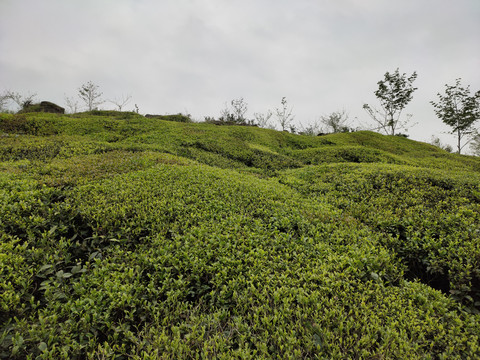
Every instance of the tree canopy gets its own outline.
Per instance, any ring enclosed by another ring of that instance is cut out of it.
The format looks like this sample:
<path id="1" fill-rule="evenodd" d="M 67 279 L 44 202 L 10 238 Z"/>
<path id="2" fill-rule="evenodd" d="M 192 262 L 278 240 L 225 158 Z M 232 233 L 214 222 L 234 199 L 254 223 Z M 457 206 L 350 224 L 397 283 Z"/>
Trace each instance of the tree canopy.
<path id="1" fill-rule="evenodd" d="M 408 78 L 405 73 L 400 74 L 398 67 L 393 74 L 386 72 L 383 79 L 378 82 L 378 88 L 375 92 L 375 96 L 380 100 L 381 110 L 374 108 L 367 104 L 362 107 L 367 111 L 377 125 L 376 130 L 381 130 L 390 135 L 395 135 L 396 131 L 401 128 L 406 129 L 410 115 L 406 121 L 400 121 L 401 114 L 405 107 L 412 99 L 413 93 L 417 88 L 412 85 L 417 77 L 417 73 L 413 72 Z"/>
<path id="2" fill-rule="evenodd" d="M 470 90 L 469 86 L 465 87 L 461 86 L 461 79 L 457 78 L 455 85 L 445 85 L 445 94 L 438 93 L 439 101 L 437 102 L 431 101 L 431 104 L 434 106 L 436 115 L 446 124 L 452 128 L 452 133 L 457 135 L 457 148 L 459 154 L 463 148 L 470 141 L 462 141 L 474 133 L 474 123 L 480 118 L 480 91 L 477 91 L 474 95 L 470 95 Z"/>

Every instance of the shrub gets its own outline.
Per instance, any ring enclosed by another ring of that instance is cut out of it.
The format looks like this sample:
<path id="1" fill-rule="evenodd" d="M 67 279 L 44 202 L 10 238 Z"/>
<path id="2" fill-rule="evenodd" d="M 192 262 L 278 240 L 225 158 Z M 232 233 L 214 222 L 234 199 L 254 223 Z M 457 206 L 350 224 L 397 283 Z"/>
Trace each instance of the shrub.
<path id="1" fill-rule="evenodd" d="M 81 359 L 112 358 L 151 359 L 206 358 L 359 358 L 479 359 L 480 315 L 475 313 L 477 297 L 480 178 L 472 169 L 479 164 L 477 160 L 436 151 L 432 146 L 371 133 L 337 134 L 318 139 L 254 128 L 220 127 L 207 124 L 189 124 L 136 117 L 121 119 L 83 114 L 79 117 L 54 117 L 54 124 L 62 134 L 54 136 L 4 136 L 0 138 L 0 297 L 0 359 Z M 330 164 L 304 166 L 304 157 L 327 149 Z M 399 162 L 414 162 L 416 166 L 377 163 L 391 158 Z M 42 115 L 25 114 L 26 118 L 53 119 Z M 447 163 L 451 169 L 434 169 L 440 162 Z M 353 163 L 352 154 L 363 160 L 375 161 Z"/>
<path id="2" fill-rule="evenodd" d="M 19 114 L 15 115 L 5 115 L 0 118 L 0 130 L 6 133 L 13 134 L 45 135 L 52 135 L 57 133 L 57 130 L 52 122 L 44 119 L 28 118 L 24 115 Z"/>
<path id="3" fill-rule="evenodd" d="M 191 115 L 184 115 L 180 113 L 179 114 L 171 115 L 152 115 L 148 114 L 144 117 L 162 120 L 180 122 L 186 123 L 190 123 L 193 122 L 190 116 Z"/>
<path id="4" fill-rule="evenodd" d="M 370 165 L 345 166 L 340 170 L 338 165 L 302 170 L 297 173 L 302 182 L 291 182 L 287 179 L 283 180 L 308 195 L 327 197 L 331 202 L 375 231 L 383 234 L 382 244 L 395 251 L 408 267 L 407 277 L 412 279 L 417 278 L 429 285 L 442 291 L 463 303 L 471 311 L 477 312 L 480 308 L 480 251 L 475 240 L 480 232 L 480 198 L 478 190 L 479 177 L 473 174 L 451 174 L 444 172 L 404 167 Z"/>

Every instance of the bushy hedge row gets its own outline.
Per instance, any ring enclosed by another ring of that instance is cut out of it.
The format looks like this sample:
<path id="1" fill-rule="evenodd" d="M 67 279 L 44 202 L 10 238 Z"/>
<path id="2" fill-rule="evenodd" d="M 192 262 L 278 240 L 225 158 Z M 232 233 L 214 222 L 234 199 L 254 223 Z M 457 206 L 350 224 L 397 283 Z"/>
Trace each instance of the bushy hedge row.
<path id="1" fill-rule="evenodd" d="M 478 294 L 480 176 L 468 170 L 480 163 L 474 159 L 445 155 L 457 172 L 435 170 L 444 154 L 428 147 L 425 160 L 418 156 L 423 145 L 404 139 L 392 139 L 368 132 L 314 138 L 248 127 L 221 127 L 146 119 L 135 114 L 92 114 L 69 116 L 25 114 L 28 121 L 49 121 L 58 133 L 39 136 L 3 132 L 0 142 L 0 359 L 99 359 L 284 358 L 373 359 L 382 358 L 473 359 L 479 357 L 480 315 L 476 314 Z M 424 165 L 420 167 L 404 166 L 400 163 Z M 304 167 L 309 162 L 323 165 Z"/>
<path id="2" fill-rule="evenodd" d="M 316 137 L 295 135 L 287 133 L 253 127 L 221 127 L 205 123 L 197 124 L 146 118 L 135 113 L 111 111 L 94 111 L 71 115 L 57 115 L 38 113 L 20 115 L 22 124 L 11 126 L 16 120 L 16 115 L 0 114 L 0 130 L 13 137 L 19 134 L 42 135 L 52 135 L 50 140 L 69 144 L 72 138 L 91 144 L 96 143 L 99 147 L 135 151 L 151 150 L 184 156 L 212 166 L 258 168 L 271 175 L 277 170 L 311 164 L 318 164 L 336 162 L 381 162 L 447 169 L 467 169 L 480 170 L 480 160 L 447 153 L 433 146 L 394 136 L 389 137 L 369 132 L 357 132 Z M 23 123 L 34 124 L 33 128 L 23 129 Z"/>
<path id="3" fill-rule="evenodd" d="M 68 137 L 64 136 L 44 137 L 27 136 L 8 136 L 0 138 L 0 161 L 18 161 L 23 160 L 47 162 L 57 158 L 63 159 L 80 155 L 95 154 L 106 152 L 114 149 L 110 144 L 93 141 L 79 137 Z"/>
<path id="4" fill-rule="evenodd" d="M 292 153 L 297 158 L 301 159 L 303 163 L 308 165 L 312 164 L 333 163 L 345 162 L 358 163 L 404 163 L 404 160 L 394 155 L 381 151 L 381 150 L 358 146 L 344 146 L 340 147 L 330 146 L 326 146 L 318 148 L 312 148 L 304 150 L 298 150 Z"/>
<path id="5" fill-rule="evenodd" d="M 52 135 L 58 133 L 54 125 L 54 122 L 49 119 L 37 119 L 21 114 L 14 115 L 10 114 L 0 114 L 0 132 L 11 134 L 46 135 Z"/>
<path id="6" fill-rule="evenodd" d="M 428 357 L 465 358 L 478 356 L 479 317 L 460 312 L 454 301 L 422 284 L 403 280 L 403 266 L 379 242 L 378 236 L 323 201 L 310 202 L 273 180 L 260 180 L 234 172 L 195 165 L 185 166 L 162 164 L 147 169 L 88 183 L 64 192 L 29 181 L 12 184 L 5 180 L 1 187 L 2 253 L 10 259 L 1 283 L 6 296 L 2 297 L 2 357 L 23 358 L 29 355 L 44 358 L 74 358 L 112 356 L 140 358 L 192 358 L 196 357 L 243 358 L 424 358 Z"/>
<path id="7" fill-rule="evenodd" d="M 373 231 L 383 234 L 382 245 L 386 246 L 400 256 L 408 267 L 408 277 L 417 278 L 462 302 L 472 311 L 480 311 L 480 228 L 480 175 L 472 172 L 451 172 L 402 166 L 360 165 L 335 165 L 320 166 L 293 171 L 294 179 L 286 177 L 283 181 L 302 191 L 303 195 L 325 198 L 347 213 L 370 227 Z"/>

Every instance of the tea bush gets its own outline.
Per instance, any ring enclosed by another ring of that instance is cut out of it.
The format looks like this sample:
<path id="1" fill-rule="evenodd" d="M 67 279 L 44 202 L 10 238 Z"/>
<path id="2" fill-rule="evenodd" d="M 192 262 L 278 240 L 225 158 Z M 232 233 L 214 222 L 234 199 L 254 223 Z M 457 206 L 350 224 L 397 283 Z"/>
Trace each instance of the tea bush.
<path id="1" fill-rule="evenodd" d="M 87 140 L 86 141 L 77 137 L 56 136 L 42 137 L 24 135 L 22 136 L 9 136 L 0 138 L 0 161 L 16 161 L 25 160 L 46 162 L 56 158 L 68 158 L 74 156 L 101 153 L 115 149 L 110 144 Z"/>
<path id="2" fill-rule="evenodd" d="M 478 300 L 480 176 L 473 170 L 480 162 L 474 158 L 446 155 L 428 146 L 402 138 L 387 137 L 367 132 L 311 137 L 254 128 L 182 123 L 107 112 L 66 116 L 25 113 L 25 117 L 50 120 L 59 134 L 49 136 L 11 135 L 0 137 L 0 359 L 102 359 L 281 358 L 376 359 L 380 358 L 473 359 L 480 357 Z"/>
<path id="3" fill-rule="evenodd" d="M 9 134 L 17 134 L 40 135 L 53 135 L 57 133 L 57 129 L 55 127 L 53 122 L 49 120 L 42 119 L 38 119 L 31 117 L 27 117 L 26 115 L 18 114 L 14 115 L 10 114 L 0 114 L 0 131 Z"/>
<path id="4" fill-rule="evenodd" d="M 309 196 L 327 197 L 331 202 L 375 231 L 384 235 L 382 244 L 395 251 L 409 268 L 408 277 L 418 278 L 426 283 L 451 295 L 468 306 L 473 311 L 480 310 L 480 244 L 477 240 L 480 236 L 480 175 L 468 172 L 452 173 L 408 167 L 376 166 L 331 165 L 297 171 L 295 175 L 301 182 L 291 182 L 292 186 Z"/>
<path id="5" fill-rule="evenodd" d="M 295 157 L 300 158 L 306 165 L 315 164 L 345 162 L 360 163 L 405 163 L 400 159 L 395 157 L 380 150 L 357 146 L 352 146 L 332 147 L 326 146 L 326 147 L 306 149 L 294 152 Z"/>
<path id="6" fill-rule="evenodd" d="M 179 113 L 180 114 L 168 115 L 146 115 L 147 118 L 159 119 L 160 120 L 173 121 L 178 122 L 189 123 L 193 122 L 190 116 Z"/>

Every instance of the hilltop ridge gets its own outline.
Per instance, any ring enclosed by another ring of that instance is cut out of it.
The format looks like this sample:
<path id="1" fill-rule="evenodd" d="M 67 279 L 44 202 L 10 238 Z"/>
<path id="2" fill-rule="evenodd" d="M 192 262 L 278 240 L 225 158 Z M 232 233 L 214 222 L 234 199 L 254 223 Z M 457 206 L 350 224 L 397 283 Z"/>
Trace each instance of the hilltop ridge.
<path id="1" fill-rule="evenodd" d="M 334 162 L 350 162 L 363 163 L 368 162 L 393 163 L 426 167 L 480 170 L 480 159 L 476 157 L 452 154 L 432 145 L 415 141 L 399 136 L 389 136 L 367 131 L 331 134 L 320 136 L 307 136 L 254 127 L 234 126 L 218 126 L 206 123 L 189 123 L 148 118 L 136 114 L 111 111 L 93 111 L 95 112 L 61 116 L 38 113 L 19 115 L 2 115 L 2 130 L 6 133 L 15 133 L 27 135 L 56 135 L 55 138 L 46 138 L 47 143 L 54 140 L 72 142 L 81 141 L 99 149 L 89 151 L 98 152 L 110 150 L 149 150 L 169 153 L 196 160 L 207 165 L 223 167 L 242 167 L 279 169 L 307 165 L 316 165 Z M 169 118 L 177 119 L 176 115 Z"/>

